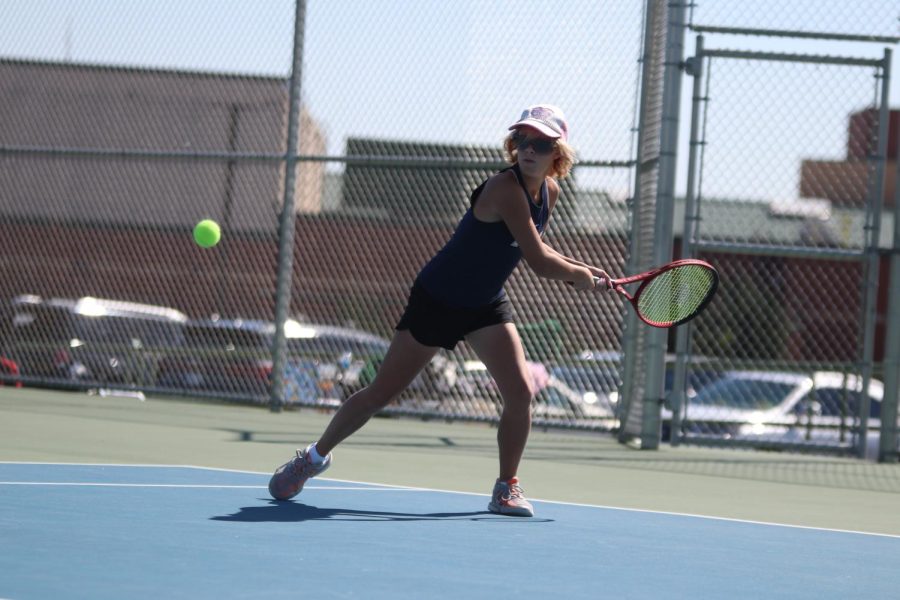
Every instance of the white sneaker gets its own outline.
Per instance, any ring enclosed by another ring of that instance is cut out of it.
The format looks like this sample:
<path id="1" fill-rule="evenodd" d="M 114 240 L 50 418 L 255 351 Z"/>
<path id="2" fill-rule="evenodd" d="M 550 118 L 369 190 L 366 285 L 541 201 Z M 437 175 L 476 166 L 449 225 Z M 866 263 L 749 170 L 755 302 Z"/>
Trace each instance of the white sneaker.
<path id="1" fill-rule="evenodd" d="M 305 449 L 298 449 L 295 457 L 277 469 L 271 478 L 268 487 L 271 496 L 277 500 L 288 500 L 299 494 L 307 480 L 320 474 L 329 468 L 332 458 L 332 453 L 328 454 L 323 463 L 318 465 L 314 464 Z"/>
<path id="2" fill-rule="evenodd" d="M 534 509 L 530 502 L 524 497 L 524 491 L 519 485 L 518 478 L 513 478 L 507 481 L 497 480 L 494 487 L 491 500 L 488 506 L 489 511 L 493 513 L 505 515 L 530 517 L 534 517 Z"/>

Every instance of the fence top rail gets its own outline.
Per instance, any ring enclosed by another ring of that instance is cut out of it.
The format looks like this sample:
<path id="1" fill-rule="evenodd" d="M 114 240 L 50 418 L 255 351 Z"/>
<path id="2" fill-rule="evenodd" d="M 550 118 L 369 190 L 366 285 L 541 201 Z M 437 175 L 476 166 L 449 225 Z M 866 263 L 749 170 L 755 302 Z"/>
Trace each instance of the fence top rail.
<path id="1" fill-rule="evenodd" d="M 698 58 L 709 57 L 790 62 L 820 64 L 879 67 L 884 67 L 886 59 L 884 57 L 876 59 L 871 58 L 851 57 L 824 55 L 781 53 L 752 51 L 748 50 L 712 49 L 703 48 L 698 54 Z"/>
<path id="2" fill-rule="evenodd" d="M 121 149 L 112 148 L 42 147 L 35 146 L 3 145 L 0 149 L 0 155 L 32 155 L 142 159 L 173 160 L 253 161 L 266 162 L 277 162 L 289 159 L 298 162 L 326 162 L 368 167 L 381 167 L 465 169 L 472 168 L 499 169 L 510 165 L 502 161 L 469 159 L 406 156 L 364 155 L 345 156 L 329 155 L 287 155 L 283 153 L 219 152 Z M 577 160 L 574 167 L 631 168 L 637 163 L 633 160 Z"/>
<path id="3" fill-rule="evenodd" d="M 690 25 L 691 30 L 700 33 L 711 33 L 741 35 L 818 39 L 838 41 L 855 41 L 896 44 L 900 42 L 900 37 L 894 36 L 885 36 L 858 34 L 847 34 L 827 32 L 746 28 L 709 26 L 703 25 Z"/>
<path id="4" fill-rule="evenodd" d="M 867 258 L 870 254 L 865 248 L 853 249 L 832 248 L 826 247 L 799 246 L 768 244 L 738 243 L 704 240 L 693 241 L 692 247 L 696 251 L 717 252 L 731 254 L 754 255 L 791 256 L 789 257 L 857 261 L 861 261 Z"/>

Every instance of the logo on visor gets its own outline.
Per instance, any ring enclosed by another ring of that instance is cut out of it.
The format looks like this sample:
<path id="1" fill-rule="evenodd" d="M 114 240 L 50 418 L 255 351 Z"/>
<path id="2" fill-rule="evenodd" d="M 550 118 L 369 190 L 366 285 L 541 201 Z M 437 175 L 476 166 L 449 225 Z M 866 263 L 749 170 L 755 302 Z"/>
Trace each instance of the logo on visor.
<path id="1" fill-rule="evenodd" d="M 556 116 L 554 111 L 547 107 L 541 106 L 537 106 L 525 110 L 522 114 L 520 121 L 527 119 L 537 120 L 546 125 L 564 137 L 567 137 L 567 126 L 565 122 L 562 118 Z"/>
<path id="2" fill-rule="evenodd" d="M 532 117 L 545 122 L 550 123 L 550 120 L 553 116 L 553 111 L 543 107 L 536 107 L 530 110 L 530 116 Z M 528 116 L 527 114 L 522 116 Z"/>

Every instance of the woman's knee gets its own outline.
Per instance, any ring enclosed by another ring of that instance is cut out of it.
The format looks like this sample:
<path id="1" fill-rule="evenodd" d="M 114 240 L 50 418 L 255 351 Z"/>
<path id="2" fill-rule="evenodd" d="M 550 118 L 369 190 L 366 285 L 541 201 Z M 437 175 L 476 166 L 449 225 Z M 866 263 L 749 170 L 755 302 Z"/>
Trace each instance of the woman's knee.
<path id="1" fill-rule="evenodd" d="M 530 410 L 535 393 L 531 383 L 526 380 L 513 386 L 509 386 L 502 394 L 504 405 L 504 410 L 510 409 L 517 410 Z"/>

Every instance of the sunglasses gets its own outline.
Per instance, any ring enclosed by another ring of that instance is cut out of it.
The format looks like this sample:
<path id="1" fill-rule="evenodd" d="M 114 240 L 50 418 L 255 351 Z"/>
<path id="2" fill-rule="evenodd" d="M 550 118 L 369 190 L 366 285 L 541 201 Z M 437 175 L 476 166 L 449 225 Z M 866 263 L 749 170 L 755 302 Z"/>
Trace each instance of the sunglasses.
<path id="1" fill-rule="evenodd" d="M 518 150 L 523 151 L 530 145 L 535 153 L 541 155 L 550 154 L 556 147 L 556 140 L 541 137 L 529 138 L 525 135 L 521 133 L 515 133 L 512 137 L 512 141 Z"/>

